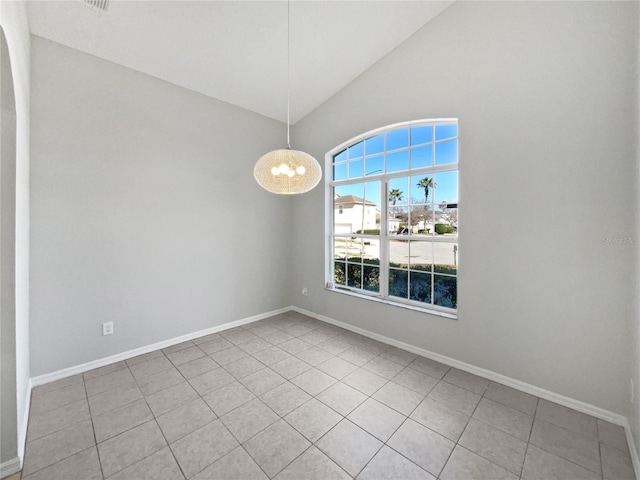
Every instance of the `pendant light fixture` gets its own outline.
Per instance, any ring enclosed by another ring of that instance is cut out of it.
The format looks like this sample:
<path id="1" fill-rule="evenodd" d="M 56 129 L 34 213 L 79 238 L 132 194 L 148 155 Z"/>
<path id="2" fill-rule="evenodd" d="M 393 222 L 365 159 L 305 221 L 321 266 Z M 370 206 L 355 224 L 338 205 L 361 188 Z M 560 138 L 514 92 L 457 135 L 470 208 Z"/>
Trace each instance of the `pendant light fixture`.
<path id="1" fill-rule="evenodd" d="M 278 194 L 298 194 L 307 192 L 315 187 L 320 181 L 322 174 L 321 167 L 314 157 L 304 152 L 291 149 L 290 142 L 290 9 L 290 0 L 287 0 L 287 148 L 271 151 L 262 156 L 257 162 L 254 168 L 254 176 L 259 185 L 270 192 Z"/>

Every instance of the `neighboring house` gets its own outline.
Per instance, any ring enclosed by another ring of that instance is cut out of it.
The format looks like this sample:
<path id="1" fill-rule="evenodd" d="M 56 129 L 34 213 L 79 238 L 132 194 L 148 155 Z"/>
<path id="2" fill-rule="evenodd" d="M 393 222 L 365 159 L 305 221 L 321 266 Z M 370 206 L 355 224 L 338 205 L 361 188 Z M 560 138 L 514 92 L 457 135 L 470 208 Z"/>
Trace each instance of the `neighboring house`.
<path id="1" fill-rule="evenodd" d="M 354 233 L 363 229 L 363 223 L 365 230 L 379 228 L 377 224 L 377 206 L 374 202 L 352 195 L 340 196 L 336 195 L 334 205 L 334 220 L 336 233 Z"/>

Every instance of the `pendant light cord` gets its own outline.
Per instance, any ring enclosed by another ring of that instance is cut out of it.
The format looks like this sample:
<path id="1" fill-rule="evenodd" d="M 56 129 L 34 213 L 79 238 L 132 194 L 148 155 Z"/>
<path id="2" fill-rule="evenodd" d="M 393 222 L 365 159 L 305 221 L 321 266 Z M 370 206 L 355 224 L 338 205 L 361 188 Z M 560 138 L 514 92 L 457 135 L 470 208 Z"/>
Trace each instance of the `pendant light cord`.
<path id="1" fill-rule="evenodd" d="M 291 149 L 290 142 L 290 0 L 287 0 L 287 145 L 289 150 Z"/>

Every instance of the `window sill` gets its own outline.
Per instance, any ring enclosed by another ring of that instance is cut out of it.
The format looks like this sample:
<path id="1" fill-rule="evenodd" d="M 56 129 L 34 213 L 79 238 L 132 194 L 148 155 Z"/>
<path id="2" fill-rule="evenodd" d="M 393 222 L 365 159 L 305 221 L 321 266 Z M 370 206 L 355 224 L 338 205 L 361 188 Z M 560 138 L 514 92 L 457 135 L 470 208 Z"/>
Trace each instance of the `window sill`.
<path id="1" fill-rule="evenodd" d="M 435 309 L 397 302 L 389 299 L 383 299 L 374 295 L 369 295 L 355 292 L 347 289 L 326 287 L 324 288 L 328 291 L 333 292 L 359 298 L 384 304 L 397 307 L 441 317 L 457 320 L 458 317 L 456 313 L 451 313 Z"/>

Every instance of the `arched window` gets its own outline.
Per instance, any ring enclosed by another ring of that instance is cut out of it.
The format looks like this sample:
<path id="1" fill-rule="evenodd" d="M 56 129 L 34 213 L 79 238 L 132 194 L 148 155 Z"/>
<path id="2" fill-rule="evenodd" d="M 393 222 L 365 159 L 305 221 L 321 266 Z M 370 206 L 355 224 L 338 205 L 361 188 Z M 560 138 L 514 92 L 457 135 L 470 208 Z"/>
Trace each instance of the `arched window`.
<path id="1" fill-rule="evenodd" d="M 327 287 L 332 290 L 415 308 L 454 314 L 457 308 L 458 245 L 458 119 L 436 119 L 396 124 L 359 135 L 329 152 L 326 157 L 327 187 L 327 212 L 330 243 L 327 250 Z"/>

